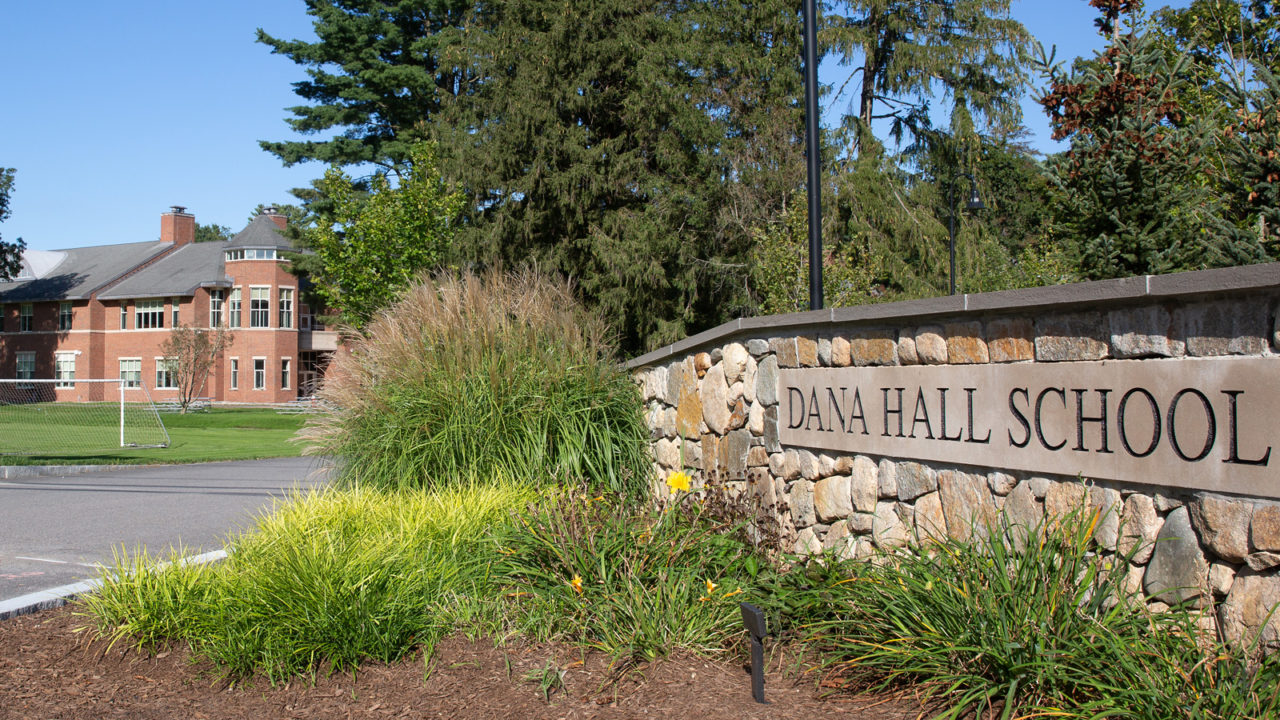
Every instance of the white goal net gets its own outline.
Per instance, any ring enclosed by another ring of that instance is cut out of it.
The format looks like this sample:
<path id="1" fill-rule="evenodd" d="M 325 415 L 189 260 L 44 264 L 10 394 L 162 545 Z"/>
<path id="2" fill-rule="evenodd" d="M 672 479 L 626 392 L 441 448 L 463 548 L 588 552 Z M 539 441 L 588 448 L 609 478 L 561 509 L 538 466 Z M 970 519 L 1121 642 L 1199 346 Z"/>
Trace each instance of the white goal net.
<path id="1" fill-rule="evenodd" d="M 104 452 L 124 448 L 156 448 L 169 446 L 169 437 L 145 386 L 116 379 L 90 380 L 0 379 L 0 455 L 38 455 L 63 456 Z"/>

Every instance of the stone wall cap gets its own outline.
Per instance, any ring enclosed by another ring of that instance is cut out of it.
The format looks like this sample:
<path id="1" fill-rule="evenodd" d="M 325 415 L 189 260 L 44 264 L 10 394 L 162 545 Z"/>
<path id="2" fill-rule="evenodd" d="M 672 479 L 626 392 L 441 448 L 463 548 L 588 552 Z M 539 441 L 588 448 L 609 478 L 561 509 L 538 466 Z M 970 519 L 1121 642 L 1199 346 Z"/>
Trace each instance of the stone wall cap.
<path id="1" fill-rule="evenodd" d="M 625 369 L 636 369 L 656 364 L 670 357 L 749 334 L 756 336 L 810 333 L 823 325 L 842 324 L 854 325 L 898 321 L 905 325 L 917 324 L 923 320 L 972 313 L 988 314 L 1004 311 L 1033 312 L 1074 307 L 1091 307 L 1144 299 L 1174 298 L 1192 295 L 1224 294 L 1280 288 L 1280 262 L 1246 266 L 1185 272 L 1158 276 L 1143 276 L 976 294 L 949 296 L 775 315 L 736 319 L 625 362 Z"/>

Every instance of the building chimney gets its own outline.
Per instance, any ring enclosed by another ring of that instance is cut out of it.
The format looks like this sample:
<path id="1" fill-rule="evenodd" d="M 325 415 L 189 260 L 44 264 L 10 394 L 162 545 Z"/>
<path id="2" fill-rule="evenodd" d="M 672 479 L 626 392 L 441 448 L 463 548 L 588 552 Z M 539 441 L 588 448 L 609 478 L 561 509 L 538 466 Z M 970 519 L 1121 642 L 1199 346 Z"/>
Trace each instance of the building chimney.
<path id="1" fill-rule="evenodd" d="M 287 217 L 281 214 L 276 206 L 267 206 L 262 213 L 270 219 L 282 230 L 286 228 L 287 224 Z"/>
<path id="2" fill-rule="evenodd" d="M 184 206 L 173 205 L 170 212 L 161 214 L 161 242 L 172 243 L 176 246 L 181 246 L 194 242 L 195 230 L 195 222 L 194 215 L 187 213 Z"/>

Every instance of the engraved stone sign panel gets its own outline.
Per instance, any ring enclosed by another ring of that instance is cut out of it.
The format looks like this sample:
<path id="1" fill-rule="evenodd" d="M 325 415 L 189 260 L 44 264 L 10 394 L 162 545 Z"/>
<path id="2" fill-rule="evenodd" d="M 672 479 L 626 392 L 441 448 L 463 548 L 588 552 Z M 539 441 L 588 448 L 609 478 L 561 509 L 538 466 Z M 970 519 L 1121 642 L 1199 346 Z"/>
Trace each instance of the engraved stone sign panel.
<path id="1" fill-rule="evenodd" d="M 790 446 L 1009 469 L 1280 498 L 1280 452 L 1273 458 L 1272 447 L 1280 445 L 1280 357 L 1132 360 L 1001 365 L 824 368 L 779 370 L 778 425 L 782 444 Z"/>

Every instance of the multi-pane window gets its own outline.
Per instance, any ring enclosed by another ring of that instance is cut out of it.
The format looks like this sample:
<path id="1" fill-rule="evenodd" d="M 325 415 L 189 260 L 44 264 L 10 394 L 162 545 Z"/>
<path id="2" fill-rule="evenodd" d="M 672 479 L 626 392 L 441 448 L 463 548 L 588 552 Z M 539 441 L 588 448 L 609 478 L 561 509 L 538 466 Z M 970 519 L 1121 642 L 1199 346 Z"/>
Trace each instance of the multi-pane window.
<path id="1" fill-rule="evenodd" d="M 273 260 L 277 258 L 277 253 L 275 249 L 268 249 L 258 248 L 256 249 L 238 249 L 225 251 L 225 259 L 228 261 L 247 260 Z"/>
<path id="2" fill-rule="evenodd" d="M 172 358 L 159 357 L 155 359 L 156 376 L 155 389 L 173 389 L 177 387 L 177 358 Z"/>
<path id="3" fill-rule="evenodd" d="M 239 368 L 238 358 L 230 358 L 230 389 L 234 390 L 238 390 Z"/>
<path id="4" fill-rule="evenodd" d="M 135 304 L 135 329 L 164 328 L 164 301 L 157 299 L 152 300 L 138 300 Z"/>
<path id="5" fill-rule="evenodd" d="M 209 315 L 210 319 L 209 326 L 215 328 L 221 326 L 223 321 L 224 291 L 220 289 L 210 290 L 210 311 Z"/>
<path id="6" fill-rule="evenodd" d="M 171 299 L 171 326 L 177 328 L 180 324 L 180 303 L 179 298 L 175 297 Z"/>
<path id="7" fill-rule="evenodd" d="M 299 310 L 299 329 L 306 331 L 312 329 L 312 316 L 310 308 L 306 303 L 301 303 Z"/>
<path id="8" fill-rule="evenodd" d="M 74 387 L 76 356 L 74 352 L 59 352 L 55 354 L 55 387 L 64 388 Z"/>
<path id="9" fill-rule="evenodd" d="M 120 303 L 120 329 L 123 330 L 127 329 L 128 309 L 128 305 L 126 301 L 122 300 Z"/>
<path id="10" fill-rule="evenodd" d="M 33 330 L 34 323 L 33 318 L 33 305 L 30 303 L 20 303 L 19 320 L 19 329 L 23 332 L 29 332 Z"/>
<path id="11" fill-rule="evenodd" d="M 253 389 L 258 390 L 265 389 L 266 365 L 266 358 L 254 358 L 254 368 Z"/>
<path id="12" fill-rule="evenodd" d="M 119 376 L 124 388 L 136 388 L 141 386 L 141 358 L 123 358 L 119 360 Z"/>
<path id="13" fill-rule="evenodd" d="M 66 331 L 72 329 L 73 313 L 73 304 L 70 302 L 61 302 L 59 306 L 59 331 Z"/>
<path id="14" fill-rule="evenodd" d="M 281 388 L 286 390 L 290 388 L 291 362 L 289 358 L 281 358 Z"/>
<path id="15" fill-rule="evenodd" d="M 233 288 L 230 295 L 228 308 L 229 316 L 229 327 L 233 328 L 237 328 L 241 327 L 241 292 L 240 288 Z"/>
<path id="16" fill-rule="evenodd" d="M 16 353 L 16 367 L 15 378 L 21 380 L 29 380 L 34 378 L 35 374 L 35 353 L 32 351 L 21 351 Z M 23 386 L 18 386 L 23 389 L 28 389 L 32 386 Z"/>
<path id="17" fill-rule="evenodd" d="M 250 310 L 250 327 L 257 328 L 264 328 L 269 327 L 269 287 L 251 287 Z"/>
<path id="18" fill-rule="evenodd" d="M 279 328 L 293 328 L 293 289 L 282 288 L 279 292 Z"/>

